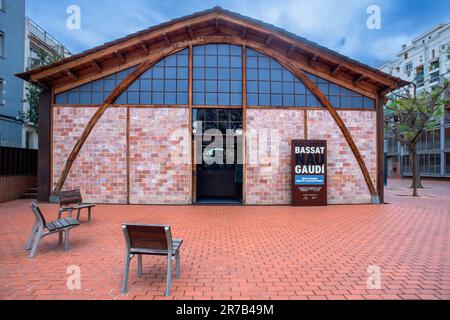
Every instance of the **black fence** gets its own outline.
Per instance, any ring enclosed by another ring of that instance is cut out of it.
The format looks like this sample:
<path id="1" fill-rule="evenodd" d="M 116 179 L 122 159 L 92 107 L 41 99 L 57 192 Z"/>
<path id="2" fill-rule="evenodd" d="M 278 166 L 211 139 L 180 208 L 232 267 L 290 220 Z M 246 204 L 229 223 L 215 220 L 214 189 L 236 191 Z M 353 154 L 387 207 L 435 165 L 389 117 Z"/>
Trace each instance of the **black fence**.
<path id="1" fill-rule="evenodd" d="M 38 151 L 36 150 L 4 147 L 0 147 L 0 176 L 11 175 L 36 175 L 38 167 Z"/>

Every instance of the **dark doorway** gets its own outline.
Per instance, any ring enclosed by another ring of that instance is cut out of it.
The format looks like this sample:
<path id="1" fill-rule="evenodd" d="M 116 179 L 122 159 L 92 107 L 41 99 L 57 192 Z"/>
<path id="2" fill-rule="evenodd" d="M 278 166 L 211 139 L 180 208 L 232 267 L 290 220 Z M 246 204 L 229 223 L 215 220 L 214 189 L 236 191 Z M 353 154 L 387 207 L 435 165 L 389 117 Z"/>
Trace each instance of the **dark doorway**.
<path id="1" fill-rule="evenodd" d="M 196 181 L 197 203 L 212 203 L 231 204 L 242 203 L 242 191 L 243 177 L 242 172 L 243 168 L 242 163 L 243 154 L 242 145 L 242 122 L 243 114 L 242 109 L 193 109 L 194 142 L 196 155 Z"/>

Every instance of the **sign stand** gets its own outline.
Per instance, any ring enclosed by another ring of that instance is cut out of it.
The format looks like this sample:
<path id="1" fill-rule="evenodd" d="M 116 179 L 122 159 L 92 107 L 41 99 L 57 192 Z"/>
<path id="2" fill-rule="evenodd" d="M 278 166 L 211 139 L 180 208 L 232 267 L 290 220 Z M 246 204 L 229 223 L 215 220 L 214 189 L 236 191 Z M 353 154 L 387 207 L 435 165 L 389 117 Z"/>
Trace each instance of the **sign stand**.
<path id="1" fill-rule="evenodd" d="M 292 140 L 292 202 L 293 206 L 328 206 L 327 195 L 327 141 L 319 140 Z"/>

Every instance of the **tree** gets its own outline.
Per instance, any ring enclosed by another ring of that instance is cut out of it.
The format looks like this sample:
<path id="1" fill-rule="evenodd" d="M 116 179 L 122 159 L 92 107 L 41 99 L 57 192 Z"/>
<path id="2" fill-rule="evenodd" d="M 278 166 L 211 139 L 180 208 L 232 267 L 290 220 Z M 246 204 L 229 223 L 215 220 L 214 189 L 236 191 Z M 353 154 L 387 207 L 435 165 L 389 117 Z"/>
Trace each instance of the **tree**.
<path id="1" fill-rule="evenodd" d="M 418 93 L 414 83 L 412 93 L 410 88 L 405 88 L 399 92 L 390 96 L 386 109 L 386 113 L 387 130 L 394 135 L 395 139 L 405 146 L 409 154 L 413 177 L 412 182 L 413 196 L 418 196 L 417 188 L 421 187 L 417 150 L 417 143 L 420 137 L 428 130 L 436 128 L 439 124 L 444 112 L 444 105 L 449 101 L 443 98 L 443 94 L 449 87 L 448 80 L 445 80 L 443 85 L 434 87 L 431 91 L 423 90 Z"/>
<path id="2" fill-rule="evenodd" d="M 27 111 L 23 112 L 19 112 L 19 119 L 24 123 L 38 130 L 39 110 L 39 97 L 42 92 L 41 88 L 35 85 L 31 84 L 27 84 L 25 90 L 26 90 L 25 97 L 23 102 L 28 104 L 29 107 Z M 37 52 L 37 58 L 33 59 L 30 68 L 36 68 L 44 66 L 55 62 L 61 59 L 56 55 L 52 55 L 45 51 L 40 48 Z"/>

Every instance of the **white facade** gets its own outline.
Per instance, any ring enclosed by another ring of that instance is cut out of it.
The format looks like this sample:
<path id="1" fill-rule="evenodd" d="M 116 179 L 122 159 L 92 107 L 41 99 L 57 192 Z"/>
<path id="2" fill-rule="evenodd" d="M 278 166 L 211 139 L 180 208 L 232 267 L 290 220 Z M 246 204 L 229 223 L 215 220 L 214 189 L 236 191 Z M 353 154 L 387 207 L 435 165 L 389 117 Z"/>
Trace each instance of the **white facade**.
<path id="1" fill-rule="evenodd" d="M 444 79 L 450 79 L 450 22 L 436 26 L 412 40 L 410 45 L 403 45 L 402 49 L 397 55 L 397 59 L 391 62 L 384 63 L 379 69 L 394 76 L 416 84 L 418 92 L 422 90 L 431 91 L 434 86 L 443 84 Z M 439 128 L 428 132 L 418 141 L 419 164 L 422 176 L 441 177 L 450 177 L 450 109 L 447 110 Z M 393 138 L 389 138 L 388 145 L 388 170 L 391 176 L 410 175 L 409 160 L 407 154 Z M 413 85 L 409 88 L 413 91 Z M 446 95 L 450 96 L 447 91 Z"/>
<path id="2" fill-rule="evenodd" d="M 438 83 L 445 77 L 450 79 L 450 23 L 438 25 L 413 40 L 410 45 L 404 45 L 402 49 L 397 55 L 397 59 L 391 62 L 384 63 L 379 69 L 394 76 L 398 77 L 407 81 L 418 83 L 418 88 L 430 88 Z"/>
<path id="3" fill-rule="evenodd" d="M 33 68 L 37 57 L 37 51 L 42 50 L 50 55 L 62 58 L 66 58 L 72 54 L 58 41 L 32 20 L 29 17 L 25 17 L 25 56 L 24 65 L 27 70 Z M 38 134 L 35 128 L 30 125 L 24 124 L 22 132 L 22 148 L 38 149 Z M 29 108 L 28 103 L 23 103 L 23 111 L 26 112 Z M 27 92 L 26 88 L 27 84 L 24 82 L 24 100 Z"/>

